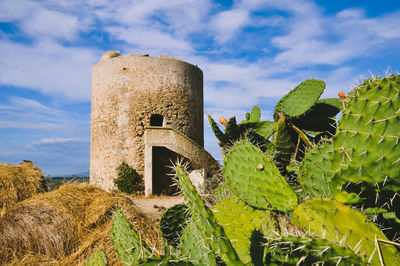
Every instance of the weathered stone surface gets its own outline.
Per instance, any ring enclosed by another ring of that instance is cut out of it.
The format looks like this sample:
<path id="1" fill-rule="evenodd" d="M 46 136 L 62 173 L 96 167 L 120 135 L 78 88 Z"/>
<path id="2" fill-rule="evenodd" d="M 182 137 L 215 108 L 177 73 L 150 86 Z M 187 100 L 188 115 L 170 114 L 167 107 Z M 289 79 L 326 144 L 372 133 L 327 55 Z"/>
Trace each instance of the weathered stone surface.
<path id="1" fill-rule="evenodd" d="M 90 168 L 90 182 L 108 190 L 114 189 L 113 180 L 116 176 L 116 168 L 124 161 L 135 168 L 142 177 L 144 173 L 144 133 L 145 127 L 151 126 L 150 122 L 152 115 L 158 114 L 163 117 L 162 126 L 172 128 L 180 132 L 202 147 L 204 142 L 203 129 L 203 75 L 200 69 L 191 64 L 169 56 L 151 57 L 147 55 L 131 55 L 119 56 L 119 51 L 108 51 L 93 68 L 92 75 L 91 151 Z"/>

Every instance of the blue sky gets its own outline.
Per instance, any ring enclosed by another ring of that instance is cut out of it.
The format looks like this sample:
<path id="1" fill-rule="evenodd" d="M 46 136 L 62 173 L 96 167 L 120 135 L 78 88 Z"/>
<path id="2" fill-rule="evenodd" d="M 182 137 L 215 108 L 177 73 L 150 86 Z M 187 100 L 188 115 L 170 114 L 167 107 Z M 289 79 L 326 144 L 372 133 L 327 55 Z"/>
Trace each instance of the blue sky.
<path id="1" fill-rule="evenodd" d="M 335 97 L 339 91 L 348 92 L 359 82 L 373 74 L 383 74 L 389 68 L 391 73 L 400 70 L 400 2 L 380 0 L 359 1 L 345 0 L 327 1 L 295 0 L 251 0 L 229 1 L 189 0 L 156 0 L 134 1 L 117 0 L 57 1 L 0 0 L 0 162 L 18 163 L 25 159 L 33 160 L 46 174 L 57 175 L 83 172 L 89 170 L 91 68 L 107 50 L 120 50 L 122 55 L 132 53 L 156 55 L 164 54 L 175 56 L 199 66 L 204 71 L 204 89 L 205 111 L 215 117 L 236 115 L 239 121 L 254 104 L 261 105 L 263 118 L 271 120 L 274 106 L 281 97 L 303 80 L 311 78 L 322 79 L 328 84 L 324 97 Z M 205 147 L 217 158 L 222 157 L 207 122 L 205 128 Z"/>

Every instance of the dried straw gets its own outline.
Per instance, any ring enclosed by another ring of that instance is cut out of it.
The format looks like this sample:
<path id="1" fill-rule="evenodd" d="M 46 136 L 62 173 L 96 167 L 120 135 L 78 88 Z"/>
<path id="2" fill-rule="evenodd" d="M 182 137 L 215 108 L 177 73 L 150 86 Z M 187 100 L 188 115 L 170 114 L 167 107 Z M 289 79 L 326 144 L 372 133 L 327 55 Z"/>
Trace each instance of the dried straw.
<path id="1" fill-rule="evenodd" d="M 109 193 L 89 184 L 65 184 L 57 190 L 52 192 L 39 194 L 14 206 L 0 220 L 0 264 L 8 263 L 12 265 L 22 264 L 27 265 L 82 265 L 91 254 L 98 250 L 102 250 L 106 252 L 110 265 L 121 265 L 112 246 L 110 231 L 112 218 L 116 209 L 120 208 L 137 232 L 153 250 L 156 255 L 161 251 L 161 239 L 156 221 L 145 217 L 137 208 L 128 196 L 122 193 Z"/>
<path id="2" fill-rule="evenodd" d="M 46 189 L 42 186 L 43 178 L 43 174 L 41 170 L 37 167 L 31 163 L 25 163 L 18 165 L 0 163 L 0 217 L 3 215 L 7 208 L 11 207 L 15 203 L 31 197 L 39 192 L 42 192 Z"/>

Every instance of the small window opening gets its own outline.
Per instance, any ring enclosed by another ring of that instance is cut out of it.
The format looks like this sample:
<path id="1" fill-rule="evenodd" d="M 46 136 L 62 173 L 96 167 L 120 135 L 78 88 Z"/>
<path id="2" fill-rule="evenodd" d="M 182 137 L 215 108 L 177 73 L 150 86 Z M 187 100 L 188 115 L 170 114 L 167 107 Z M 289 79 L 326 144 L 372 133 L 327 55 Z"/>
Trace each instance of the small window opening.
<path id="1" fill-rule="evenodd" d="M 150 119 L 150 126 L 163 126 L 163 116 L 159 114 L 153 114 Z"/>

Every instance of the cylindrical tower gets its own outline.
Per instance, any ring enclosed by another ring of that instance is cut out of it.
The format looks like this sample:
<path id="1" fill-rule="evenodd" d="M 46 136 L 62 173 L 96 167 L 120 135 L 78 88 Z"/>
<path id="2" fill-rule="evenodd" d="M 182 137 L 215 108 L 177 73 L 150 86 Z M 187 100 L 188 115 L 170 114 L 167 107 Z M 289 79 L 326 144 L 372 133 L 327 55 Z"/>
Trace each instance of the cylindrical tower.
<path id="1" fill-rule="evenodd" d="M 144 127 L 149 126 L 156 126 L 171 127 L 179 131 L 203 147 L 204 138 L 203 131 L 203 73 L 198 67 L 178 59 L 169 56 L 151 57 L 147 55 L 130 55 L 120 56 L 119 51 L 108 51 L 93 68 L 92 75 L 91 137 L 90 172 L 90 182 L 99 186 L 106 190 L 111 190 L 114 186 L 113 181 L 117 176 L 116 169 L 123 161 L 134 167 L 142 177 L 144 172 Z"/>

